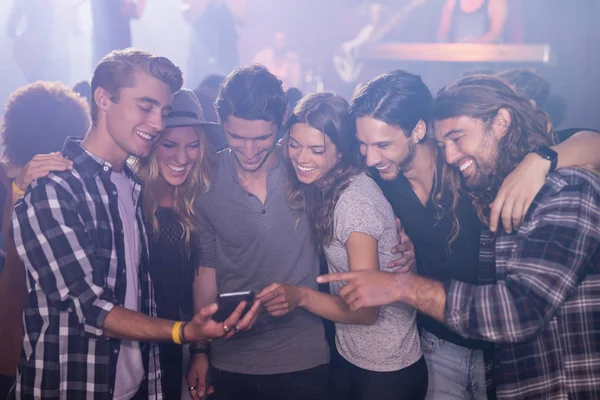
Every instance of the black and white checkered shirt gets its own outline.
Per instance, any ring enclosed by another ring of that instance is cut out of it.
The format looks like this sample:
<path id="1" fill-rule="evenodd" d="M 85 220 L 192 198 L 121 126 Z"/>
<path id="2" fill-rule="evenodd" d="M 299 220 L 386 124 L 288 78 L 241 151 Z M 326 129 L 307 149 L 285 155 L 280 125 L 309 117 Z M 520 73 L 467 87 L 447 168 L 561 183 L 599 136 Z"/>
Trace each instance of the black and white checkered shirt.
<path id="1" fill-rule="evenodd" d="M 103 336 L 103 326 L 106 317 L 113 307 L 124 305 L 126 286 L 125 251 L 122 222 L 119 215 L 116 188 L 110 179 L 111 169 L 109 164 L 85 151 L 77 141 L 69 139 L 62 154 L 74 162 L 73 171 L 57 172 L 33 182 L 23 198 L 15 206 L 13 216 L 13 234 L 18 252 L 27 268 L 28 299 L 24 312 L 24 342 L 18 369 L 16 393 L 18 398 L 71 399 L 112 399 L 120 340 Z M 143 224 L 140 192 L 141 185 L 131 170 L 125 166 L 125 170 L 131 181 L 142 248 L 141 262 L 139 266 L 139 295 L 140 312 L 155 317 L 156 311 L 148 268 L 148 253 L 146 232 Z M 146 377 L 140 389 L 150 399 L 162 399 L 162 393 L 157 344 L 142 343 L 141 347 Z"/>
<path id="2" fill-rule="evenodd" d="M 498 399 L 514 400 L 519 399 L 569 400 L 600 399 L 600 179 L 592 173 L 581 169 L 567 168 L 550 174 L 529 210 L 518 232 L 513 234 L 499 232 L 495 240 L 488 243 L 493 248 L 480 247 L 483 252 L 495 251 L 496 283 L 476 286 L 457 281 L 447 282 L 446 321 L 449 326 L 464 336 L 496 342 L 495 360 L 497 365 L 494 375 Z"/>

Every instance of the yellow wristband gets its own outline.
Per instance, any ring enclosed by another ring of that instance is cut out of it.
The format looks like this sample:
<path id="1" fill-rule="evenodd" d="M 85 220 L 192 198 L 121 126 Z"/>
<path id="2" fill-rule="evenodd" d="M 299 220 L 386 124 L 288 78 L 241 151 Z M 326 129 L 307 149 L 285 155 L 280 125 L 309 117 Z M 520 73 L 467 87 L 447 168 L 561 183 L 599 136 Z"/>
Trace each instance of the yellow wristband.
<path id="1" fill-rule="evenodd" d="M 178 321 L 173 325 L 172 332 L 172 338 L 174 343 L 181 345 L 182 343 L 180 335 L 180 328 L 183 323 L 182 321 Z"/>
<path id="2" fill-rule="evenodd" d="M 16 180 L 13 180 L 12 185 L 12 190 L 17 194 L 20 196 L 23 196 L 25 192 L 19 188 L 16 184 Z"/>

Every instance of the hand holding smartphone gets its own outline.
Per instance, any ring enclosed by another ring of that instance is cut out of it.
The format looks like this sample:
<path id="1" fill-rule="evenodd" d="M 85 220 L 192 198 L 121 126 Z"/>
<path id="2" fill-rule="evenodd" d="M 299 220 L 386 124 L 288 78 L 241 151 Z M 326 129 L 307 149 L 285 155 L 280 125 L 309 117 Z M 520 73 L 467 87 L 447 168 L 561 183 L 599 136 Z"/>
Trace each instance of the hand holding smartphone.
<path id="1" fill-rule="evenodd" d="M 217 303 L 218 305 L 218 310 L 211 318 L 217 322 L 224 322 L 242 301 L 246 301 L 246 305 L 241 318 L 249 311 L 253 304 L 255 299 L 255 293 L 252 291 L 244 291 L 240 292 L 224 293 L 219 295 Z"/>

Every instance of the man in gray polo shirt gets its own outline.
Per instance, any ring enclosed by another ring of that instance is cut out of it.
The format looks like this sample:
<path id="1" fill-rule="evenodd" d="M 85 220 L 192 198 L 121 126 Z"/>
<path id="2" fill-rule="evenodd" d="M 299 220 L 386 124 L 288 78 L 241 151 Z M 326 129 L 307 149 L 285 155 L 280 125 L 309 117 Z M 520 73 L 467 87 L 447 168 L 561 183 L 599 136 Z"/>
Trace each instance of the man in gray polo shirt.
<path id="1" fill-rule="evenodd" d="M 199 197 L 196 205 L 200 222 L 202 261 L 194 286 L 196 308 L 214 301 L 217 293 L 251 290 L 257 293 L 273 283 L 284 283 L 315 288 L 319 269 L 319 261 L 316 246 L 310 239 L 310 228 L 305 216 L 299 218 L 289 206 L 286 195 L 286 171 L 280 147 L 276 144 L 278 131 L 283 123 L 287 103 L 280 81 L 262 66 L 254 65 L 237 69 L 228 76 L 221 87 L 216 105 L 229 147 L 216 155 L 211 166 L 211 187 L 209 192 Z M 215 399 L 325 399 L 327 395 L 327 367 L 329 352 L 320 318 L 300 308 L 295 308 L 283 317 L 274 317 L 263 311 L 252 330 L 238 333 L 230 339 L 213 342 L 210 358 L 214 371 L 212 382 Z M 193 354 L 187 376 L 188 385 L 195 389 L 190 393 L 198 398 L 209 391 L 206 385 L 207 354 Z"/>

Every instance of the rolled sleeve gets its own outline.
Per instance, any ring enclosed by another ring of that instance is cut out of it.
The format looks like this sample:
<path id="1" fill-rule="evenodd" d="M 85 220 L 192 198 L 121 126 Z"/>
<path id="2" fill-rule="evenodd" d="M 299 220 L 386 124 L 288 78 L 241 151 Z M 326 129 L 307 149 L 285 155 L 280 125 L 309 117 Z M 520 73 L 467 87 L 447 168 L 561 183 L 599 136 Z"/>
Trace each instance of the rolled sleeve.
<path id="1" fill-rule="evenodd" d="M 70 192 L 53 181 L 45 180 L 43 184 L 36 182 L 23 198 L 14 207 L 12 226 L 12 232 L 18 253 L 23 260 L 30 278 L 31 290 L 43 292 L 50 303 L 59 310 L 71 312 L 83 326 L 84 331 L 92 335 L 102 336 L 105 317 L 118 302 L 111 289 L 106 288 L 106 271 L 100 271 L 95 258 L 95 246 L 78 213 L 75 198 Z"/>

